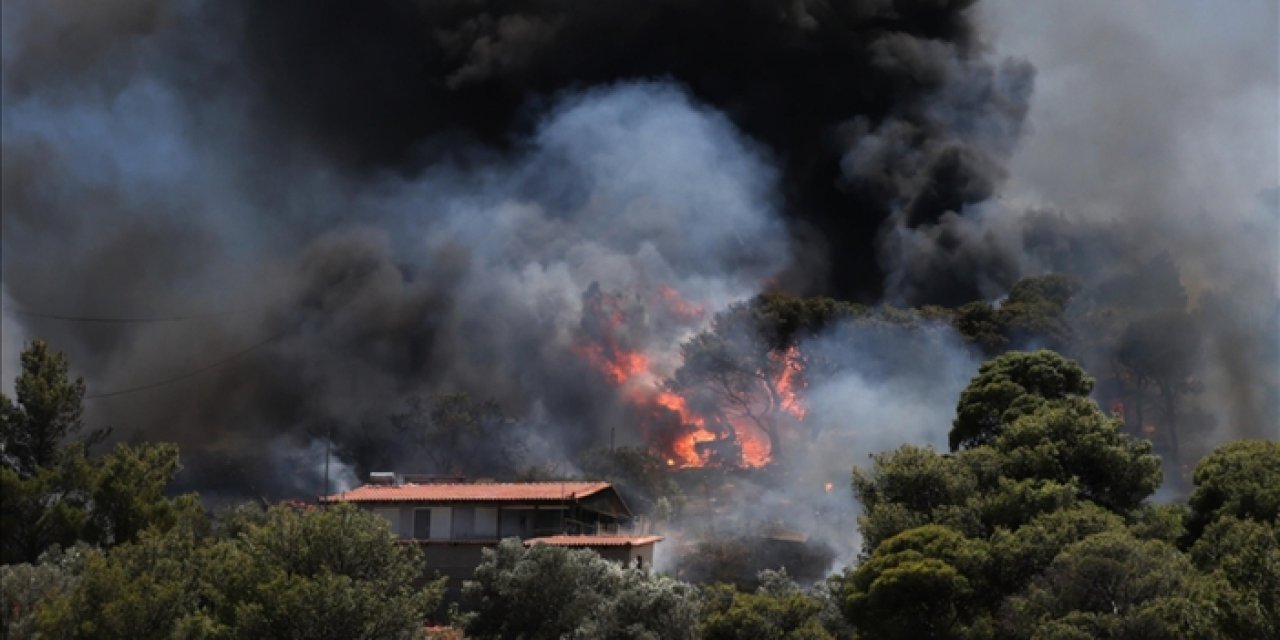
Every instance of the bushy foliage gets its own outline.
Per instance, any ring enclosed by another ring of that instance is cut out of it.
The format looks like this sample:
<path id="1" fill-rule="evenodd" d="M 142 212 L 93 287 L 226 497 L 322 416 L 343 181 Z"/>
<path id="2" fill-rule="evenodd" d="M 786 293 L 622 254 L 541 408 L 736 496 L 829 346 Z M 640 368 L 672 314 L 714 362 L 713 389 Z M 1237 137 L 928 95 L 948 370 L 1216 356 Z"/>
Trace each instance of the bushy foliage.
<path id="1" fill-rule="evenodd" d="M 1191 549 L 1191 559 L 1201 569 L 1230 587 L 1219 589 L 1224 631 L 1231 637 L 1263 637 L 1280 635 L 1280 535 L 1274 525 L 1227 516 L 1216 521 L 1205 529 L 1202 536 Z"/>
<path id="2" fill-rule="evenodd" d="M 1000 456 L 1002 474 L 1015 479 L 1033 478 L 1077 485 L 1080 497 L 1118 511 L 1126 511 L 1134 508 L 1160 485 L 1162 475 L 1159 459 L 1151 453 L 1151 444 L 1144 440 L 1134 440 L 1120 432 L 1120 423 L 1103 415 L 1092 401 L 1077 396 L 1042 403 L 1033 410 L 1010 423 L 991 444 Z"/>
<path id="3" fill-rule="evenodd" d="M 444 589 L 441 580 L 419 586 L 424 566 L 417 548 L 397 544 L 382 519 L 346 504 L 324 510 L 279 505 L 251 518 L 243 511 L 233 515 L 225 527 L 208 534 L 187 526 L 145 531 L 138 540 L 88 557 L 80 580 L 71 592 L 45 600 L 39 612 L 39 628 L 48 637 L 69 638 L 357 638 L 411 638 L 420 633 L 425 614 L 437 605 Z"/>
<path id="4" fill-rule="evenodd" d="M 957 407 L 957 415 L 948 439 L 952 450 L 992 443 L 1005 426 L 1022 416 L 1032 413 L 1045 401 L 1073 397 L 1087 397 L 1095 382 L 1077 363 L 1049 350 L 1031 352 L 1009 352 L 983 364 L 977 375 L 962 392 Z"/>
<path id="5" fill-rule="evenodd" d="M 1185 532 L 1184 523 L 1190 513 L 1186 505 L 1179 503 L 1168 503 L 1162 504 L 1144 503 L 1128 513 L 1129 528 L 1138 538 L 1159 540 L 1171 544 L 1176 544 Z"/>
<path id="6" fill-rule="evenodd" d="M 809 540 L 802 541 L 770 538 L 767 525 L 753 532 L 711 532 L 698 539 L 679 560 L 681 578 L 697 584 L 729 583 L 742 590 L 751 591 L 759 587 L 759 576 L 777 570 L 785 570 L 790 575 L 806 583 L 816 582 L 824 577 L 835 557 L 835 551 L 824 542 Z"/>
<path id="7" fill-rule="evenodd" d="M 990 579 L 992 584 L 1005 592 L 1012 593 L 1045 570 L 1049 565 L 1066 547 L 1091 535 L 1108 531 L 1122 530 L 1125 522 L 1117 515 L 1090 503 L 1082 503 L 1069 508 L 1043 513 L 1022 526 L 1011 529 L 1000 528 L 990 539 L 992 561 Z"/>
<path id="8" fill-rule="evenodd" d="M 628 638 L 904 639 L 908 638 L 1033 639 L 1280 638 L 1280 442 L 1228 442 L 1198 464 L 1188 505 L 1147 503 L 1161 481 L 1160 462 L 1147 442 L 1131 439 L 1087 397 L 1093 382 L 1079 365 L 1052 352 L 1006 353 L 984 365 L 960 398 L 949 454 L 911 445 L 875 455 L 869 468 L 853 470 L 853 490 L 865 509 L 859 522 L 864 548 L 860 563 L 805 590 L 784 573 L 756 570 L 781 564 L 816 581 L 832 560 L 829 549 L 789 545 L 790 552 L 816 551 L 781 561 L 763 537 L 723 536 L 703 541 L 682 563 L 682 574 L 707 584 L 702 588 L 607 561 L 592 552 L 507 540 L 485 554 L 455 619 L 475 638 Z M 4 397 L 0 479 L 4 560 L 0 575 L 7 637 L 112 638 L 420 638 L 423 622 L 442 600 L 443 581 L 426 581 L 418 548 L 398 544 L 382 519 L 352 507 L 242 506 L 210 522 L 192 496 L 168 498 L 165 489 L 179 469 L 177 448 L 160 444 L 122 445 L 97 458 L 88 453 L 94 438 L 77 437 L 82 384 L 68 382 L 66 360 L 42 344 L 25 355 L 16 403 Z M 773 348 L 832 323 L 886 317 L 852 306 L 765 296 L 732 312 L 755 323 L 753 339 Z M 652 508 L 676 493 L 661 461 L 643 450 L 623 449 L 588 453 L 582 466 L 620 483 L 633 501 Z M 1073 293 L 1068 283 L 1045 279 L 1015 289 L 1004 307 L 1030 306 L 1030 317 L 1052 317 Z M 432 423 L 476 418 L 473 406 L 463 402 L 440 404 Z"/>
<path id="9" fill-rule="evenodd" d="M 506 539 L 495 548 L 485 550 L 483 563 L 475 570 L 474 580 L 464 583 L 463 601 L 470 613 L 466 621 L 467 637 L 505 639 L 612 638 L 693 639 L 699 610 L 695 590 L 684 583 L 605 560 L 593 552 L 538 544 L 527 547 L 518 539 Z"/>
<path id="10" fill-rule="evenodd" d="M 824 592 L 805 592 L 783 571 L 763 571 L 757 577 L 758 587 L 752 592 L 744 592 L 729 584 L 714 584 L 703 588 L 704 609 L 702 622 L 699 628 L 700 636 L 706 640 L 731 640 L 739 638 L 759 638 L 765 640 L 828 640 L 836 636 L 826 627 Z"/>
<path id="11" fill-rule="evenodd" d="M 1138 540 L 1125 530 L 1110 530 L 1091 535 L 1063 549 L 1043 572 L 1021 593 L 1011 598 L 1004 606 L 1003 631 L 1013 637 L 1052 637 L 1082 634 L 1092 638 L 1140 638 L 1215 637 L 1217 632 L 1210 584 L 1194 571 L 1187 557 L 1167 543 L 1153 540 Z"/>
<path id="12" fill-rule="evenodd" d="M 94 553 L 92 548 L 80 546 L 65 550 L 55 546 L 40 556 L 38 562 L 0 565 L 0 611 L 3 615 L 3 632 L 0 637 L 15 640 L 34 638 L 36 634 L 36 612 L 39 604 L 47 598 L 71 591 L 79 581 L 86 555 Z"/>
<path id="13" fill-rule="evenodd" d="M 967 339 L 976 344 L 988 355 L 997 355 L 1010 348 L 1026 348 L 1033 345 L 1060 351 L 1072 343 L 1074 337 L 1067 307 L 1081 288 L 1078 282 L 1064 275 L 1052 274 L 1024 279 L 1014 285 L 1005 299 L 998 306 L 980 300 L 966 304 L 952 311 L 954 327 Z"/>
<path id="14" fill-rule="evenodd" d="M 1220 518 L 1228 516 L 1268 523 L 1274 526 L 1280 521 L 1280 441 L 1242 440 L 1225 444 L 1203 459 L 1196 467 L 1193 478 L 1195 486 L 1189 499 L 1189 505 L 1192 511 L 1188 522 L 1189 540 L 1195 540 L 1208 525 Z"/>
<path id="15" fill-rule="evenodd" d="M 998 529 L 1016 529 L 1042 514 L 1069 508 L 1083 501 L 1106 507 L 1119 514 L 1129 514 L 1159 485 L 1159 460 L 1148 453 L 1145 443 L 1129 441 L 1093 409 L 1094 415 L 1085 415 L 1075 422 L 1048 404 L 1038 415 L 1045 421 L 1036 423 L 1033 415 L 1010 430 L 996 444 L 947 455 L 909 445 L 874 456 L 871 468 L 853 470 L 854 491 L 865 509 L 859 521 L 866 552 L 897 533 L 926 524 L 943 524 L 972 536 L 988 537 Z"/>
<path id="16" fill-rule="evenodd" d="M 6 523 L 1 537 L 5 562 L 23 561 L 36 557 L 53 543 L 66 546 L 81 542 L 107 546 L 133 540 L 146 527 L 168 528 L 181 520 L 197 516 L 202 511 L 194 495 L 167 498 L 166 490 L 179 469 L 178 452 L 174 444 L 143 444 L 135 446 L 118 444 L 112 452 L 98 459 L 88 459 L 81 444 L 63 446 L 52 466 L 37 468 L 33 475 L 23 478 L 11 469 L 0 469 L 0 509 Z"/>
<path id="17" fill-rule="evenodd" d="M 0 393 L 0 465 L 24 478 L 32 476 L 40 469 L 52 466 L 64 441 L 83 431 L 82 406 L 86 386 L 81 378 L 70 380 L 69 364 L 64 354 L 53 349 L 44 340 L 35 340 L 24 349 L 20 357 L 21 371 L 15 382 L 15 400 Z"/>
<path id="18" fill-rule="evenodd" d="M 938 506 L 960 504 L 977 489 L 978 479 L 968 467 L 957 463 L 956 458 L 940 455 L 931 448 L 912 445 L 904 445 L 890 452 L 882 452 L 872 456 L 873 465 L 871 471 L 856 467 L 853 473 L 853 482 L 856 494 L 864 507 L 869 510 L 885 504 L 896 504 L 915 512 L 928 513 Z"/>
<path id="19" fill-rule="evenodd" d="M 873 457 L 871 468 L 853 471 L 854 492 L 863 503 L 864 561 L 844 575 L 845 611 L 861 638 L 1276 638 L 1280 561 L 1275 532 L 1280 463 L 1276 442 L 1239 442 L 1225 445 L 1198 465 L 1189 506 L 1145 503 L 1161 482 L 1160 462 L 1146 442 L 1130 439 L 1085 396 L 1091 383 L 1076 364 L 1050 353 L 1007 353 L 984 366 L 961 399 L 954 436 L 960 431 L 961 450 L 947 455 L 911 445 Z M 1188 555 L 1175 544 L 1192 545 Z"/>
<path id="20" fill-rule="evenodd" d="M 1074 506 L 1079 501 L 1091 502 L 1123 515 L 1135 511 L 1161 483 L 1160 463 L 1147 442 L 1126 437 L 1115 420 L 1106 417 L 1092 401 L 1078 395 L 1088 391 L 1089 381 L 1077 364 L 1048 352 L 1006 354 L 985 365 L 961 397 L 957 415 L 981 416 L 995 426 L 967 440 L 966 448 L 945 456 L 927 448 L 909 445 L 873 456 L 871 468 L 853 471 L 853 488 L 865 511 L 860 522 L 867 552 L 888 538 L 910 528 L 930 523 L 945 524 L 972 536 L 990 536 L 997 528 L 1016 529 L 1038 515 Z"/>
<path id="21" fill-rule="evenodd" d="M 985 542 L 969 538 L 951 528 L 939 525 L 927 525 L 902 532 L 880 543 L 868 559 L 852 571 L 846 582 L 846 612 L 853 625 L 869 638 L 934 638 L 957 637 L 971 622 L 974 613 L 980 610 L 978 603 L 985 595 L 985 575 L 991 562 L 989 546 Z"/>
<path id="22" fill-rule="evenodd" d="M 90 457 L 88 448 L 101 437 L 102 432 L 78 437 L 83 428 L 80 418 L 84 387 L 82 380 L 68 380 L 68 364 L 64 356 L 37 339 L 22 353 L 22 371 L 15 383 L 17 403 L 0 394 L 3 426 L 0 430 L 0 516 L 5 524 L 0 530 L 0 557 L 5 563 L 34 562 L 50 545 L 70 546 L 78 542 L 107 546 L 133 540 L 147 527 L 166 528 L 201 512 L 195 496 L 167 497 L 166 490 L 180 468 L 177 446 L 162 443 L 120 444 L 103 457 Z"/>

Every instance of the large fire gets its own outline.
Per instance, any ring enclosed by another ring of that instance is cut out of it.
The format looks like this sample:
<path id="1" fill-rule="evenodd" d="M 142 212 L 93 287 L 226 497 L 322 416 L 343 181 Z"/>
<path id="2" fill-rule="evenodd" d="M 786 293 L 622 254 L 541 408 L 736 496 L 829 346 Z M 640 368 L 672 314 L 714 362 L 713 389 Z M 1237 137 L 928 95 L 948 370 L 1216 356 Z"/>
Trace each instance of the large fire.
<path id="1" fill-rule="evenodd" d="M 679 424 L 679 432 L 660 438 L 650 438 L 652 445 L 672 467 L 697 467 L 718 464 L 756 468 L 769 464 L 774 453 L 770 435 L 757 419 L 729 412 L 717 412 L 713 415 L 696 409 L 690 398 L 668 388 L 664 383 L 675 367 L 675 343 L 666 351 L 647 353 L 627 343 L 630 325 L 643 310 L 627 310 L 620 296 L 602 292 L 594 285 L 584 297 L 583 332 L 571 349 L 607 380 L 643 416 L 650 416 L 653 424 L 641 425 L 652 437 L 658 430 L 656 425 L 675 418 Z M 760 379 L 760 394 L 743 408 L 748 414 L 776 416 L 795 423 L 804 420 L 806 412 L 800 397 L 803 385 L 803 363 L 799 350 L 794 346 L 785 351 L 768 354 L 769 365 L 756 372 Z M 657 290 L 654 300 L 660 312 L 691 329 L 702 328 L 706 320 L 705 308 L 690 303 L 671 287 L 663 286 Z"/>

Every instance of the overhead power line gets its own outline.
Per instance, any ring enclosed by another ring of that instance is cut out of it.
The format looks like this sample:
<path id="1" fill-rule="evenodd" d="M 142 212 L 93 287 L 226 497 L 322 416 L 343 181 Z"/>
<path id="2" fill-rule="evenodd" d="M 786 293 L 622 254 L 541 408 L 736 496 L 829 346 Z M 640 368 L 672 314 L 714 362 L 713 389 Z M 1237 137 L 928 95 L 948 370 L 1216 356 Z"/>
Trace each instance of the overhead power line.
<path id="1" fill-rule="evenodd" d="M 68 315 L 18 309 L 9 309 L 13 314 L 33 318 L 71 322 L 111 324 L 160 323 L 200 320 L 242 313 L 246 310 L 238 310 L 186 315 L 164 316 L 107 317 L 97 316 Z"/>
<path id="2" fill-rule="evenodd" d="M 280 338 L 288 332 L 290 328 L 286 328 L 278 333 L 248 347 L 219 360 L 183 374 L 135 387 L 116 390 L 87 395 L 83 398 L 88 400 L 119 396 L 140 392 L 172 384 L 189 379 L 238 359 Z"/>

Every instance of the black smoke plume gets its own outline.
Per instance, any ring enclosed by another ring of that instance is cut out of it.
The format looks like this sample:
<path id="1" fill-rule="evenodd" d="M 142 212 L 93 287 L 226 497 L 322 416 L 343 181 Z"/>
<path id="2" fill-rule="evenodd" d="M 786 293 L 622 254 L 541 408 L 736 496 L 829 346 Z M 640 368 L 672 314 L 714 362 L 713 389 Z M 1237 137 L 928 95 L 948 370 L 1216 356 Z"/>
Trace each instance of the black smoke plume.
<path id="1" fill-rule="evenodd" d="M 1019 276 L 1055 268 L 1096 267 L 1099 235 L 1127 248 L 1154 228 L 1153 217 L 1108 223 L 999 201 L 1027 121 L 1034 72 L 1029 63 L 993 54 L 973 2 L 936 0 L 565 2 L 208 2 L 17 0 L 3 4 L 3 210 L 4 362 L 10 368 L 23 339 L 44 336 L 66 352 L 95 395 L 88 416 L 126 438 L 176 440 L 184 451 L 185 482 L 208 493 L 316 494 L 328 442 L 359 472 L 382 465 L 404 468 L 389 416 L 407 412 L 410 399 L 457 391 L 494 402 L 522 425 L 529 463 L 608 443 L 636 444 L 635 410 L 573 350 L 584 337 L 584 303 L 595 290 L 629 311 L 624 344 L 672 357 L 698 320 L 660 302 L 668 289 L 710 313 L 768 288 L 908 304 L 957 302 L 999 296 Z M 1246 346 L 1271 317 L 1230 314 L 1240 326 L 1212 340 L 1204 352 L 1233 354 L 1226 381 L 1259 371 Z M 65 322 L 23 312 L 97 318 L 181 321 Z"/>
<path id="2" fill-rule="evenodd" d="M 1030 92 L 1032 71 L 1024 62 L 992 63 L 978 40 L 968 1 L 864 0 L 838 2 L 704 1 L 667 0 L 650 3 L 509 2 L 483 7 L 470 2 L 295 2 L 246 4 L 243 31 L 255 101 L 283 127 L 288 139 L 355 171 L 391 170 L 411 175 L 452 155 L 462 140 L 507 151 L 527 137 L 548 103 L 566 92 L 635 79 L 669 81 L 684 87 L 695 100 L 720 110 L 746 135 L 763 144 L 780 168 L 790 233 L 807 246 L 816 263 L 799 263 L 788 274 L 791 284 L 868 300 L 879 298 L 885 266 L 897 262 L 892 254 L 877 262 L 876 237 L 891 214 L 909 228 L 932 227 L 943 214 L 991 198 L 1002 176 L 1002 163 L 1019 134 Z M 915 302 L 964 301 L 979 294 L 976 284 L 955 275 L 950 286 L 918 291 Z"/>

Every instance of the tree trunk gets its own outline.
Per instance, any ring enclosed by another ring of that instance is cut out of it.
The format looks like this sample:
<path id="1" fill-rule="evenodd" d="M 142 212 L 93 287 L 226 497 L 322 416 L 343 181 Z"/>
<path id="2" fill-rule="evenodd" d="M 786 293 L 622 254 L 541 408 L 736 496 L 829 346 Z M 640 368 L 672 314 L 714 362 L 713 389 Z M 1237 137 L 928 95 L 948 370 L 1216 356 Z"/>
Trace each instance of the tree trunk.
<path id="1" fill-rule="evenodd" d="M 1139 384 L 1135 385 L 1134 394 L 1135 399 L 1134 408 L 1137 421 L 1137 425 L 1136 434 L 1141 437 L 1145 437 L 1145 423 L 1143 406 L 1144 402 L 1143 386 Z"/>
<path id="2" fill-rule="evenodd" d="M 1161 384 L 1160 389 L 1165 405 L 1165 417 L 1168 441 L 1170 449 L 1170 459 L 1175 469 L 1179 474 L 1179 481 L 1181 481 L 1181 475 L 1182 468 L 1180 458 L 1180 448 L 1177 430 L 1176 413 L 1176 405 L 1177 395 L 1171 384 Z"/>

